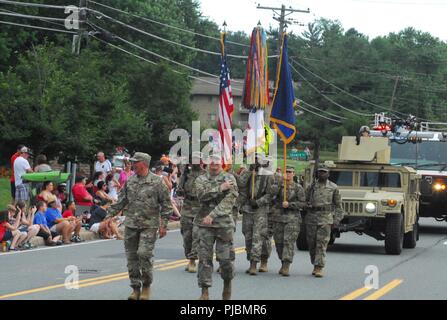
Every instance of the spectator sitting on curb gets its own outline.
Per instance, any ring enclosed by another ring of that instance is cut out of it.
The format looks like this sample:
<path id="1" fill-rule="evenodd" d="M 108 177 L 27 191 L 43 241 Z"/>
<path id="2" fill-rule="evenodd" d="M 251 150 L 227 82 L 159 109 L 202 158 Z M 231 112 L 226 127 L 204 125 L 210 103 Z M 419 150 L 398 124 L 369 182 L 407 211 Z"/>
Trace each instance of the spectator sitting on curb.
<path id="1" fill-rule="evenodd" d="M 93 176 L 92 180 L 93 182 L 93 192 L 95 193 L 97 192 L 99 188 L 98 187 L 98 183 L 101 181 L 105 181 L 105 179 L 106 175 L 101 171 L 97 171 Z"/>
<path id="2" fill-rule="evenodd" d="M 71 237 L 72 233 L 75 229 L 72 223 L 62 217 L 61 213 L 56 207 L 56 201 L 51 201 L 48 205 L 46 212 L 45 210 L 45 215 L 47 222 L 50 231 L 57 232 L 62 235 L 62 239 L 65 244 L 70 244 Z M 80 242 L 80 239 L 76 238 L 75 237 L 74 242 Z M 79 237 L 79 229 L 77 234 Z"/>
<path id="3" fill-rule="evenodd" d="M 47 209 L 47 204 L 43 201 L 39 201 L 36 205 L 36 210 L 33 223 L 40 225 L 40 232 L 36 235 L 43 238 L 47 246 L 61 245 L 63 243 L 59 239 L 61 238 L 59 233 L 50 231 L 46 218 L 45 213 Z"/>
<path id="4" fill-rule="evenodd" d="M 76 205 L 74 201 L 71 201 L 67 203 L 66 210 L 62 213 L 63 218 L 75 217 L 76 207 Z"/>
<path id="5" fill-rule="evenodd" d="M 100 204 L 92 213 L 89 223 L 90 227 L 90 231 L 94 232 L 98 234 L 105 239 L 111 239 L 115 237 L 119 240 L 123 240 L 123 237 L 118 229 L 117 221 L 116 218 L 118 217 L 105 219 L 107 215 L 107 210 L 110 206 L 111 203 L 108 201 L 103 199 Z"/>
<path id="6" fill-rule="evenodd" d="M 118 200 L 118 190 L 122 189 L 118 181 L 114 178 L 114 174 L 113 173 L 109 173 L 111 174 L 108 174 L 105 180 L 107 186 L 108 192 L 108 196 L 114 201 L 112 202 L 117 202 Z"/>
<path id="7" fill-rule="evenodd" d="M 27 237 L 24 241 L 23 247 L 26 249 L 31 249 L 32 247 L 31 242 L 32 238 L 36 236 L 40 230 L 40 226 L 36 224 L 33 224 L 35 209 L 35 207 L 30 207 L 27 214 L 26 205 L 23 201 L 19 201 L 17 204 L 18 209 L 21 211 L 22 215 L 21 222 L 19 226 L 19 231 L 27 233 Z"/>
<path id="8" fill-rule="evenodd" d="M 19 227 L 22 213 L 17 209 L 18 214 L 14 217 L 15 212 L 16 214 L 16 209 L 13 205 L 12 208 L 8 207 L 7 213 L 7 217 L 6 221 L 3 221 L 3 226 L 6 230 L 4 237 L 9 239 L 3 241 L 11 240 L 11 242 L 9 250 L 14 251 L 20 251 L 19 247 L 25 240 L 27 236 L 26 232 L 20 232 Z"/>

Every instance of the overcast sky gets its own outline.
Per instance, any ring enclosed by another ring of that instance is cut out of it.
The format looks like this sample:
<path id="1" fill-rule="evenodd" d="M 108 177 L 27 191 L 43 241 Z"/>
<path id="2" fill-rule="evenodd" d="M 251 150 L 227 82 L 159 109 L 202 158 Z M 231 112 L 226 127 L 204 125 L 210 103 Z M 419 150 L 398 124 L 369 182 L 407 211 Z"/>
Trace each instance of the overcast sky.
<path id="1" fill-rule="evenodd" d="M 337 20 L 341 22 L 345 31 L 352 27 L 366 35 L 371 39 L 377 36 L 386 35 L 392 32 L 397 32 L 409 26 L 430 33 L 443 41 L 447 41 L 447 0 L 263 0 L 200 0 L 202 13 L 213 20 L 220 26 L 226 20 L 229 30 L 233 31 L 242 30 L 249 34 L 260 19 L 262 25 L 266 28 L 270 25 L 277 27 L 278 23 L 272 19 L 274 13 L 269 10 L 256 9 L 258 2 L 261 6 L 280 7 L 282 3 L 287 7 L 291 6 L 295 9 L 303 10 L 310 9 L 311 13 L 296 13 L 290 16 L 306 24 L 321 17 Z M 300 26 L 293 26 L 288 29 L 300 34 L 306 27 Z"/>

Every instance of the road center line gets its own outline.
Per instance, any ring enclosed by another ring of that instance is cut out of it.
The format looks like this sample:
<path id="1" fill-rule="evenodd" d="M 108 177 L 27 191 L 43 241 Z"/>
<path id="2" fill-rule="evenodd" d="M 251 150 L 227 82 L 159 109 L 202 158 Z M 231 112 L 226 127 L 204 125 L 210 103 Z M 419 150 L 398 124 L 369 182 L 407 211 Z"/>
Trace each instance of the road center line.
<path id="1" fill-rule="evenodd" d="M 70 283 L 70 286 L 73 286 L 79 283 L 79 287 L 85 287 L 107 283 L 122 280 L 128 279 L 128 272 L 123 272 L 104 276 L 91 278 L 78 281 L 74 283 Z M 46 291 L 50 290 L 64 288 L 65 286 L 65 282 L 64 284 L 60 284 L 27 290 L 0 296 L 0 299 L 5 299 L 24 295 Z M 183 266 L 187 264 L 188 260 L 182 259 L 173 261 L 154 265 L 155 270 L 163 271 L 176 268 Z M 236 254 L 241 253 L 245 251 L 245 247 L 239 247 L 234 249 Z"/>
<path id="2" fill-rule="evenodd" d="M 362 300 L 376 300 L 380 298 L 395 288 L 400 285 L 403 281 L 402 279 L 395 279 L 380 289 L 379 289 L 372 294 L 368 296 L 364 299 Z"/>
<path id="3" fill-rule="evenodd" d="M 359 297 L 364 294 L 370 290 L 370 288 L 365 287 L 361 287 L 363 288 L 360 288 L 347 295 L 346 295 L 339 299 L 340 300 L 353 300 Z"/>

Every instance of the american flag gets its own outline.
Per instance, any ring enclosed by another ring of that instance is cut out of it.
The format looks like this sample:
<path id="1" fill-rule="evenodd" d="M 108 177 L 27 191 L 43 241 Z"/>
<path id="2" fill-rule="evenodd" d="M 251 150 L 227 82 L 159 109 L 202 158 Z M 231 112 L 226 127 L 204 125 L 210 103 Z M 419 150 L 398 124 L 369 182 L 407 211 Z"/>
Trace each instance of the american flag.
<path id="1" fill-rule="evenodd" d="M 232 93 L 230 82 L 230 76 L 225 54 L 223 54 L 221 61 L 220 84 L 220 95 L 218 115 L 218 125 L 222 144 L 223 156 L 223 161 L 224 165 L 232 163 L 232 120 L 234 108 Z"/>

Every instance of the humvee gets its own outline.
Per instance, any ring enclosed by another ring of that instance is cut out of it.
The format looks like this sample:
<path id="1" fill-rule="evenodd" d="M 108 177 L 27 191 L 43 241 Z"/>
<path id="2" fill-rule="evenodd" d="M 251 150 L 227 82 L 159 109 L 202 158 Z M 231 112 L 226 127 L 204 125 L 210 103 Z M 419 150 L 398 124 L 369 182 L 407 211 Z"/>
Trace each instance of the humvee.
<path id="1" fill-rule="evenodd" d="M 340 233 L 352 231 L 360 235 L 365 234 L 385 242 L 385 253 L 399 255 L 403 248 L 414 248 L 418 239 L 419 199 L 420 194 L 419 189 L 420 177 L 412 167 L 390 165 L 390 155 L 391 151 L 388 138 L 376 137 L 343 137 L 338 152 L 338 162 L 325 162 L 327 166 L 331 168 L 329 180 L 337 184 L 339 188 L 345 215 L 339 226 L 332 231 L 330 244 L 334 243 L 335 239 L 340 237 Z M 308 186 L 314 181 L 315 163 L 313 163 L 305 170 L 304 179 L 304 188 Z M 305 225 L 303 224 L 297 244 L 299 250 L 307 250 L 307 245 L 305 237 Z"/>

